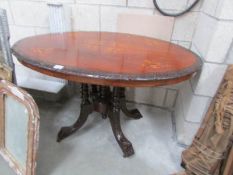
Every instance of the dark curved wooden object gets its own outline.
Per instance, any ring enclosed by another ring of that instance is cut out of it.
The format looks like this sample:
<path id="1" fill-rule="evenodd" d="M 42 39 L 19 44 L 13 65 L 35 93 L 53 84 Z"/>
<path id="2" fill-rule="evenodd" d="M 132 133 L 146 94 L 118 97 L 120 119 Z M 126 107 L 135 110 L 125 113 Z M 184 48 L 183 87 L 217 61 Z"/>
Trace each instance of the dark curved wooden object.
<path id="1" fill-rule="evenodd" d="M 126 106 L 125 93 L 125 87 L 143 87 L 167 85 L 177 83 L 188 79 L 201 68 L 201 62 L 197 55 L 186 49 L 168 42 L 140 36 L 125 34 L 102 32 L 72 32 L 70 33 L 40 35 L 26 38 L 17 42 L 12 49 L 13 53 L 21 63 L 28 67 L 37 71 L 48 75 L 82 83 L 81 93 L 82 97 L 81 110 L 78 120 L 72 125 L 67 127 L 63 127 L 58 134 L 57 141 L 60 141 L 66 138 L 82 127 L 90 114 L 95 111 L 101 113 L 103 118 L 109 118 L 114 135 L 125 156 L 123 157 L 128 157 L 134 154 L 133 146 L 123 133 L 120 123 L 120 111 L 124 112 L 126 116 L 135 119 L 139 119 L 143 117 L 137 109 L 128 110 Z M 110 86 L 114 86 L 112 92 Z M 92 84 L 90 89 L 88 84 Z"/>
<path id="2" fill-rule="evenodd" d="M 127 34 L 100 32 L 68 32 L 70 33 L 40 35 L 26 38 L 19 41 L 12 47 L 13 53 L 21 63 L 30 68 L 48 75 L 78 82 L 85 83 L 109 86 L 132 87 L 140 87 L 165 85 L 177 83 L 189 79 L 201 66 L 201 62 L 197 55 L 188 50 L 176 45 L 163 41 L 146 37 Z M 56 69 L 56 65 L 65 66 L 60 69 Z"/>

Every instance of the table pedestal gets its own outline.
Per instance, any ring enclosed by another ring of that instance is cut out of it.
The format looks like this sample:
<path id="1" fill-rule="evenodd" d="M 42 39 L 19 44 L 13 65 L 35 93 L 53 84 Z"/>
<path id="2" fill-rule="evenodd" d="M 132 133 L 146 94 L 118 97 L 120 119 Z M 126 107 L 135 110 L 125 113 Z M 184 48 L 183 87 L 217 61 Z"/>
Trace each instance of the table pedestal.
<path id="1" fill-rule="evenodd" d="M 128 157 L 134 154 L 134 150 L 132 145 L 130 141 L 126 138 L 122 131 L 120 121 L 120 110 L 127 116 L 134 119 L 139 119 L 143 117 L 137 109 L 128 110 L 126 106 L 125 93 L 125 88 L 119 87 L 113 87 L 112 92 L 110 87 L 104 86 L 90 85 L 92 90 L 89 91 L 89 84 L 81 84 L 81 97 L 82 99 L 81 104 L 81 108 L 79 117 L 76 122 L 72 125 L 67 127 L 62 127 L 58 134 L 57 141 L 59 142 L 72 134 L 82 127 L 86 121 L 89 115 L 90 114 L 95 111 L 101 113 L 103 119 L 109 118 L 111 124 L 112 130 L 116 139 L 124 154 L 124 157 Z"/>

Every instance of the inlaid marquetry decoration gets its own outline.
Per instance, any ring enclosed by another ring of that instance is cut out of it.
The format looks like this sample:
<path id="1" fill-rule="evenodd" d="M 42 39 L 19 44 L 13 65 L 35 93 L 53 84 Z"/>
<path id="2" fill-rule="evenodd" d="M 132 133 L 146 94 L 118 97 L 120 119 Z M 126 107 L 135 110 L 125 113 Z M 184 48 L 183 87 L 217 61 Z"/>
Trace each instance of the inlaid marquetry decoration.
<path id="1" fill-rule="evenodd" d="M 143 117 L 138 109 L 128 109 L 126 105 L 125 91 L 125 87 L 147 87 L 167 85 L 178 83 L 189 79 L 193 76 L 201 69 L 202 63 L 200 59 L 197 55 L 190 51 L 166 41 L 135 35 L 119 33 L 101 32 L 66 32 L 64 33 L 59 33 L 39 35 L 25 38 L 16 42 L 12 48 L 13 53 L 23 65 L 34 70 L 51 76 L 81 83 L 81 95 L 82 101 L 80 107 L 80 114 L 75 123 L 69 126 L 62 127 L 57 136 L 57 141 L 60 142 L 80 129 L 85 123 L 89 115 L 93 112 L 97 112 L 101 114 L 104 119 L 109 118 L 113 133 L 117 142 L 122 150 L 124 158 L 134 155 L 134 150 L 132 144 L 124 134 L 121 128 L 120 117 L 121 110 L 127 116 L 134 119 L 139 119 Z"/>
<path id="2" fill-rule="evenodd" d="M 135 35 L 118 33 L 102 32 L 68 32 L 60 34 L 47 34 L 30 37 L 21 40 L 15 43 L 12 48 L 13 53 L 22 64 L 36 71 L 52 76 L 82 83 L 87 83 L 101 85 L 124 87 L 145 87 L 166 85 L 180 82 L 191 78 L 194 73 L 201 69 L 202 62 L 197 55 L 186 49 L 168 42 L 156 39 Z M 54 69 L 55 65 L 63 65 L 62 69 Z"/>
<path id="3" fill-rule="evenodd" d="M 27 93 L 16 86 L 5 80 L 1 80 L 0 83 L 0 154 L 3 158 L 9 165 L 14 171 L 18 175 L 35 175 L 36 161 L 36 155 L 38 146 L 39 134 L 39 114 L 37 106 L 34 101 L 32 97 Z"/>

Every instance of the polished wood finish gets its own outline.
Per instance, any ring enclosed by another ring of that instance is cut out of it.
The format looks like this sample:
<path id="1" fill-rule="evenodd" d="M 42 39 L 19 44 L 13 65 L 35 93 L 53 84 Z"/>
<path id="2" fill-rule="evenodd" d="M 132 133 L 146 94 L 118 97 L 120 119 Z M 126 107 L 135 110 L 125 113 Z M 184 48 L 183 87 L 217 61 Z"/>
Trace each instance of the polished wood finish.
<path id="1" fill-rule="evenodd" d="M 108 117 L 115 137 L 124 154 L 124 157 L 128 157 L 134 154 L 133 146 L 123 133 L 120 123 L 120 110 L 127 116 L 134 119 L 139 119 L 143 117 L 137 109 L 128 110 L 126 106 L 125 93 L 124 87 L 144 87 L 166 85 L 177 83 L 188 79 L 201 68 L 201 60 L 192 52 L 179 46 L 163 41 L 146 37 L 127 34 L 100 32 L 72 32 L 60 34 L 49 34 L 29 37 L 19 41 L 13 46 L 12 51 L 21 63 L 30 68 L 42 73 L 52 76 L 82 83 L 81 93 L 82 97 L 81 109 L 79 117 L 73 125 L 69 126 L 63 127 L 58 134 L 57 141 L 59 142 L 72 134 L 84 125 L 89 115 L 95 111 L 100 113 L 104 119 Z M 110 86 L 114 86 L 112 92 Z"/>
<path id="2" fill-rule="evenodd" d="M 89 83 L 101 85 L 129 87 L 142 86 L 142 87 L 151 86 L 155 86 L 172 84 L 189 79 L 201 66 L 201 61 L 195 54 L 188 50 L 176 45 L 163 41 L 146 37 L 127 34 L 112 33 L 104 32 L 71 32 L 69 33 L 40 35 L 26 38 L 17 42 L 11 49 L 20 62 L 26 66 L 37 71 L 53 76 L 66 79 L 84 83 Z"/>

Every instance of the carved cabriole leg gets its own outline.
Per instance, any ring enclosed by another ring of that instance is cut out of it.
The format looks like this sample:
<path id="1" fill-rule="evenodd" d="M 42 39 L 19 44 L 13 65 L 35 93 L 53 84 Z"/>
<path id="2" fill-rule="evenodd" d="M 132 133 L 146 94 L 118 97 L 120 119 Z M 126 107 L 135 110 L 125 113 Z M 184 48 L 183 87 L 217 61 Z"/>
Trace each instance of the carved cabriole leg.
<path id="1" fill-rule="evenodd" d="M 142 116 L 138 109 L 133 109 L 131 110 L 127 109 L 126 103 L 125 92 L 125 88 L 120 88 L 120 106 L 122 107 L 120 107 L 123 113 L 127 116 L 134 119 L 138 119 L 142 118 Z"/>
<path id="2" fill-rule="evenodd" d="M 72 134 L 83 126 L 87 119 L 89 114 L 90 114 L 94 111 L 101 113 L 104 118 L 108 117 L 110 121 L 113 132 L 116 139 L 124 154 L 124 157 L 128 157 L 134 154 L 134 150 L 132 145 L 130 141 L 125 137 L 122 131 L 120 123 L 120 109 L 128 116 L 134 118 L 141 118 L 140 112 L 136 110 L 129 110 L 126 108 L 125 95 L 124 88 L 117 87 L 113 88 L 113 92 L 110 91 L 110 87 L 104 86 L 91 85 L 91 100 L 89 100 L 89 93 L 87 84 L 82 84 L 81 89 L 81 98 L 82 96 L 81 108 L 79 117 L 76 122 L 72 125 L 67 127 L 63 127 L 58 134 L 57 141 L 59 142 Z"/>
<path id="3" fill-rule="evenodd" d="M 125 137 L 122 131 L 120 123 L 120 93 L 121 89 L 116 87 L 113 90 L 113 95 L 112 108 L 110 112 L 109 113 L 109 118 L 114 135 L 116 139 L 124 154 L 124 157 L 128 157 L 134 154 L 134 150 L 132 145 L 130 141 Z"/>
<path id="4" fill-rule="evenodd" d="M 83 126 L 87 119 L 89 114 L 91 114 L 93 111 L 93 105 L 90 103 L 89 98 L 88 85 L 86 84 L 82 84 L 81 89 L 81 93 L 82 99 L 80 113 L 79 117 L 75 123 L 72 126 L 66 127 L 61 128 L 60 132 L 58 134 L 57 141 L 59 142 L 72 134 Z"/>

